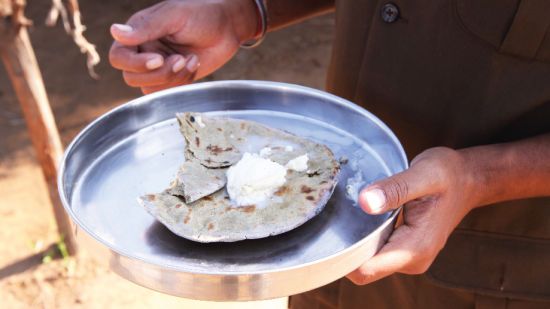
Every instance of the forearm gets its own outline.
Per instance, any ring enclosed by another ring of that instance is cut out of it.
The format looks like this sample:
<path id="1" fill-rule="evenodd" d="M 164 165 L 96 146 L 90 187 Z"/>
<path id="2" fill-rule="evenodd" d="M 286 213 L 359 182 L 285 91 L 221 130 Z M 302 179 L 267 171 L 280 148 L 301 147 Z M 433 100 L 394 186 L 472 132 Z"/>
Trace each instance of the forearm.
<path id="1" fill-rule="evenodd" d="M 268 27 L 268 31 L 275 30 L 290 24 L 295 23 L 308 18 L 328 12 L 334 9 L 334 0 L 264 0 L 267 15 Z M 259 17 L 256 5 L 253 0 L 227 0 L 224 3 L 230 18 L 233 22 L 235 30 L 241 42 L 248 40 L 258 35 L 258 20 Z"/>
<path id="2" fill-rule="evenodd" d="M 334 8 L 334 0 L 266 0 L 267 11 L 268 15 L 268 31 L 274 30 L 293 23 L 318 15 L 332 11 Z"/>
<path id="3" fill-rule="evenodd" d="M 482 146 L 463 149 L 458 151 L 464 159 L 464 163 L 468 171 L 472 205 L 476 207 L 507 200 L 517 199 L 541 196 L 550 196 L 550 134 L 543 135 L 515 142 Z"/>

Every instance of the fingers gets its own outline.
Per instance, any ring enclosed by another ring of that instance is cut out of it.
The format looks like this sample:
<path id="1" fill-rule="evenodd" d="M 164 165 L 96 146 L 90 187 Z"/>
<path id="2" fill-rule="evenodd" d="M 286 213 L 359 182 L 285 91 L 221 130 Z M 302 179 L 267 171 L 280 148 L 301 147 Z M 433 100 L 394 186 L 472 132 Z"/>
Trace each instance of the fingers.
<path id="1" fill-rule="evenodd" d="M 164 57 L 160 53 L 163 49 L 155 50 L 155 52 L 139 51 L 137 46 L 167 35 L 172 31 L 172 23 L 167 22 L 168 18 L 165 13 L 166 4 L 161 3 L 143 10 L 135 14 L 128 20 L 127 24 L 114 24 L 110 27 L 110 31 L 115 41 L 111 47 L 109 54 L 109 59 L 113 67 L 128 72 L 139 73 L 143 73 L 160 68 L 164 65 Z"/>
<path id="2" fill-rule="evenodd" d="M 435 256 L 431 250 L 423 249 L 423 245 L 416 241 L 411 241 L 411 229 L 407 226 L 399 226 L 393 233 L 387 244 L 382 248 L 380 252 L 368 260 L 357 269 L 351 273 L 346 277 L 356 284 L 361 285 L 373 282 L 397 272 L 409 274 L 417 274 L 424 273 L 429 267 Z"/>
<path id="3" fill-rule="evenodd" d="M 129 86 L 136 87 L 141 87 L 145 94 L 171 87 L 184 84 L 190 83 L 194 80 L 199 64 L 198 58 L 195 54 L 184 58 L 182 55 L 170 55 L 164 62 L 164 66 L 152 71 L 143 73 L 139 73 L 124 71 L 123 76 L 125 81 Z"/>
<path id="4" fill-rule="evenodd" d="M 175 26 L 173 21 L 180 21 L 182 18 L 175 18 L 175 9 L 165 3 L 161 3 L 145 9 L 135 14 L 128 20 L 126 24 L 113 24 L 110 29 L 111 34 L 116 41 L 128 46 L 136 46 L 146 42 L 166 36 L 170 34 L 178 28 Z"/>
<path id="5" fill-rule="evenodd" d="M 112 66 L 115 68 L 125 71 L 137 73 L 144 73 L 161 67 L 164 63 L 164 59 L 162 55 L 152 52 L 138 52 L 137 47 L 127 46 L 115 41 L 112 46 L 109 53 L 109 60 Z"/>
<path id="6" fill-rule="evenodd" d="M 359 203 L 364 211 L 373 214 L 380 214 L 397 208 L 407 202 L 423 196 L 428 190 L 433 188 L 436 184 L 434 179 L 428 170 L 421 167 L 412 166 L 409 169 L 377 182 L 363 189 L 359 195 Z"/>

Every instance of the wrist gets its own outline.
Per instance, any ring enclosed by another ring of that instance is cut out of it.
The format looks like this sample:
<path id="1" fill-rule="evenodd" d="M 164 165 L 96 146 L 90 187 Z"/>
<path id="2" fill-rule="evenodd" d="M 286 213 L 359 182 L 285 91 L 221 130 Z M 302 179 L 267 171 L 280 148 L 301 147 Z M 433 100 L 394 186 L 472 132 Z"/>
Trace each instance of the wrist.
<path id="1" fill-rule="evenodd" d="M 454 150 L 459 159 L 460 165 L 459 170 L 456 175 L 460 175 L 459 182 L 463 189 L 463 196 L 468 212 L 475 208 L 482 206 L 485 192 L 484 188 L 486 182 L 483 178 L 483 173 L 480 173 L 478 164 L 480 164 L 475 156 L 475 152 L 470 148 L 466 148 L 464 149 Z"/>
<path id="2" fill-rule="evenodd" d="M 259 35 L 260 31 L 259 26 L 261 22 L 257 7 L 253 0 L 235 0 L 231 1 L 226 1 L 230 19 L 232 23 L 237 38 L 240 44 L 246 41 L 254 38 Z"/>

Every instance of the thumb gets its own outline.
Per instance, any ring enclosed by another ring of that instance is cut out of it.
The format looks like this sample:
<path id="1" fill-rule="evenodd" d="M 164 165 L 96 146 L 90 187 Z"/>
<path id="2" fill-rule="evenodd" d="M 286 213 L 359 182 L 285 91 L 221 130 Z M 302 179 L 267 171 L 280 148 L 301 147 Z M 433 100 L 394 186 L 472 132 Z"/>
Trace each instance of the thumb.
<path id="1" fill-rule="evenodd" d="M 429 175 L 425 175 L 424 170 L 413 167 L 407 170 L 384 179 L 370 185 L 363 189 L 359 195 L 359 203 L 364 211 L 371 214 L 380 214 L 397 208 L 410 201 L 421 197 L 425 195 L 426 189 L 432 185 Z"/>
<path id="2" fill-rule="evenodd" d="M 171 34 L 174 30 L 174 23 L 172 17 L 172 13 L 158 6 L 165 3 L 163 3 L 141 11 L 135 14 L 128 20 L 126 24 L 113 24 L 110 28 L 111 34 L 115 40 L 127 46 L 136 46 L 146 42 L 158 39 Z"/>

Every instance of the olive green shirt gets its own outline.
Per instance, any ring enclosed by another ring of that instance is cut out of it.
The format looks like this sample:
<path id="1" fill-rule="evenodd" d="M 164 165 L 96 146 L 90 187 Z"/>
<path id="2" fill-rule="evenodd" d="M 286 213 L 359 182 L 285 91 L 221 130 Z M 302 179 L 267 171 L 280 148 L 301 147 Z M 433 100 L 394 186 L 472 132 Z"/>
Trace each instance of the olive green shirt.
<path id="1" fill-rule="evenodd" d="M 550 132 L 550 0 L 397 0 L 390 2 L 371 0 L 337 0 L 335 38 L 327 84 L 328 91 L 361 105 L 382 119 L 397 135 L 411 159 L 425 149 L 436 146 L 457 148 L 511 141 Z M 426 275 L 431 281 L 443 286 L 498 296 L 550 300 L 550 198 L 512 201 L 480 208 L 470 213 L 453 233 Z M 364 308 L 368 300 L 361 306 L 342 300 L 341 308 Z"/>

